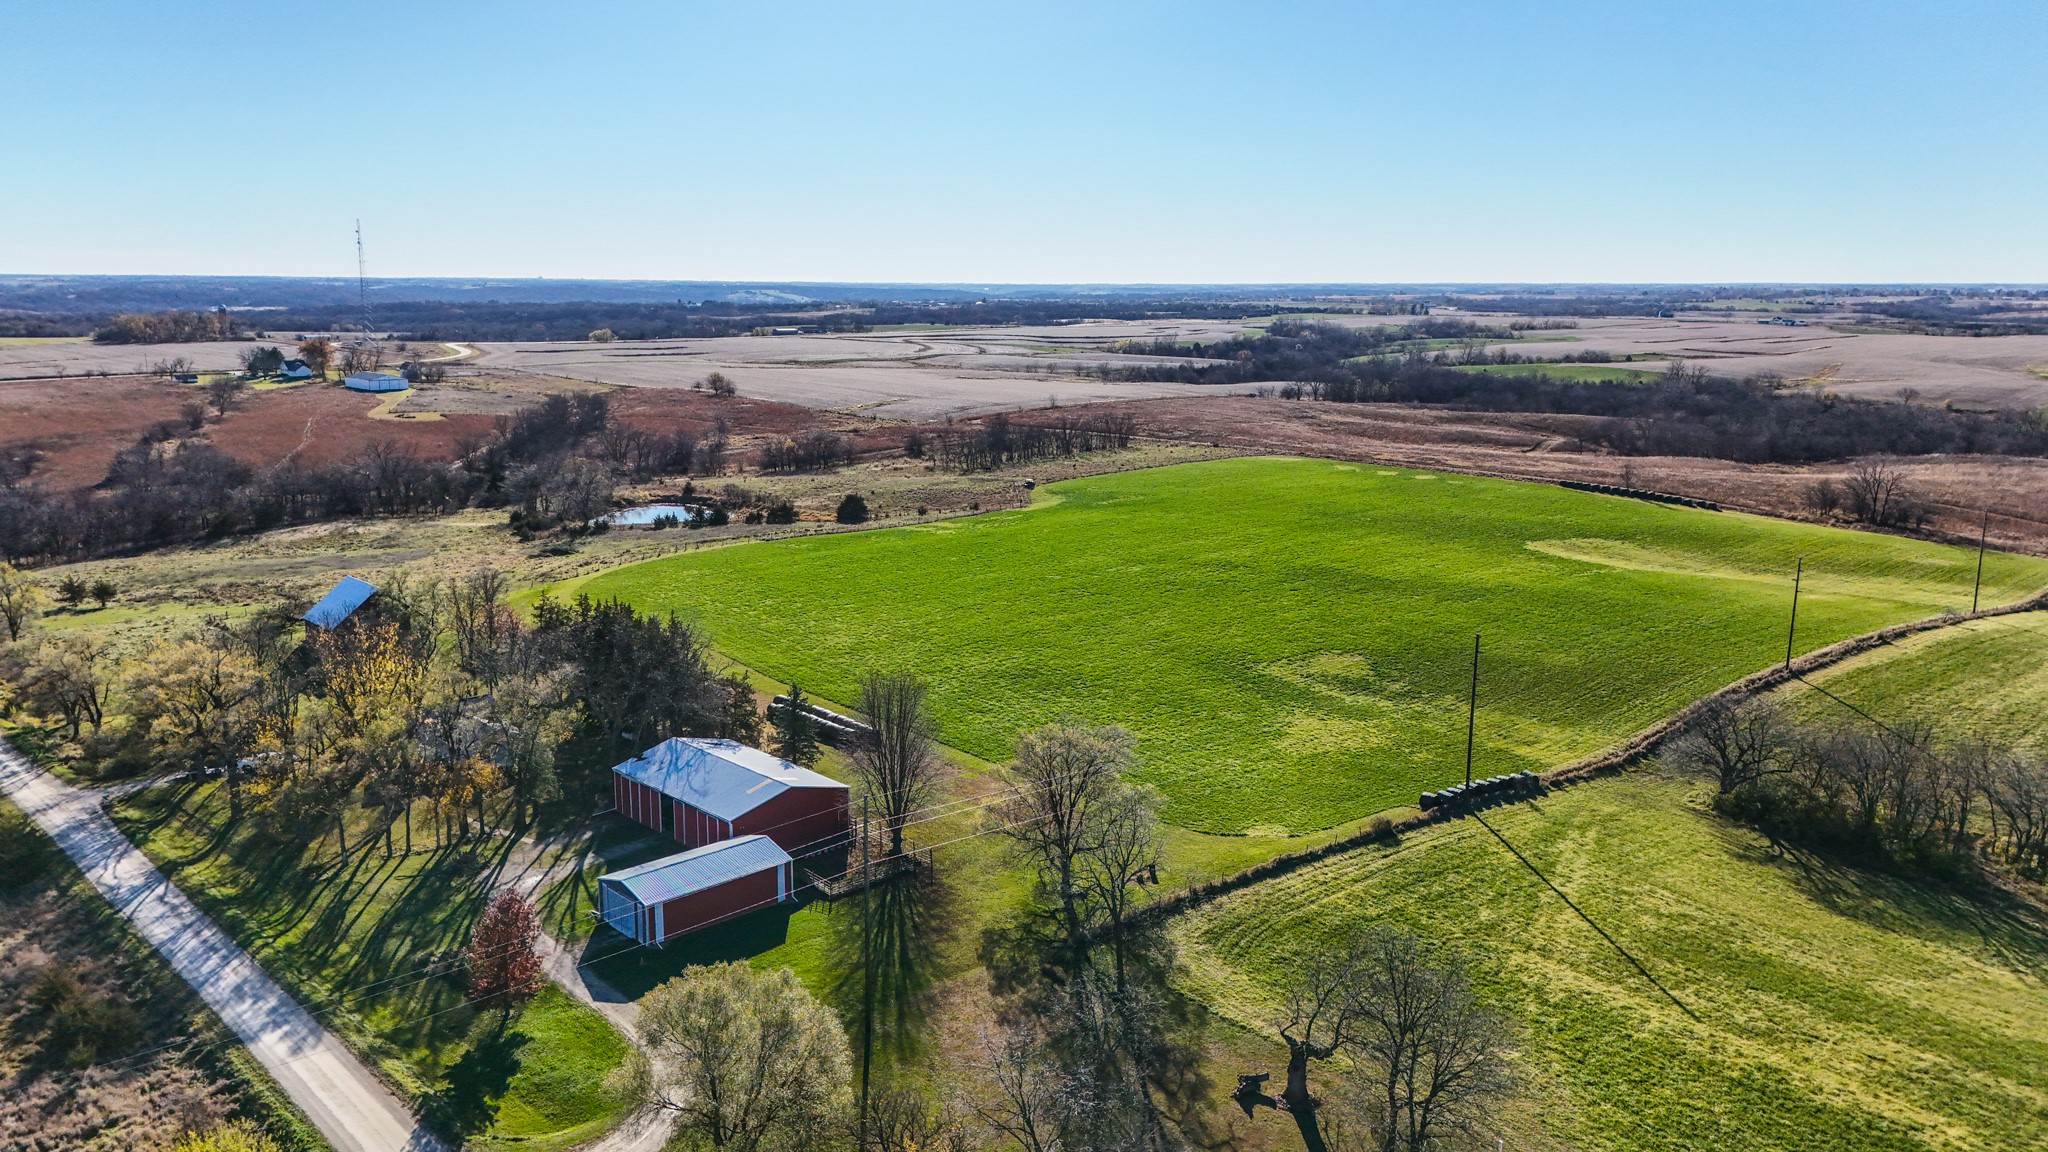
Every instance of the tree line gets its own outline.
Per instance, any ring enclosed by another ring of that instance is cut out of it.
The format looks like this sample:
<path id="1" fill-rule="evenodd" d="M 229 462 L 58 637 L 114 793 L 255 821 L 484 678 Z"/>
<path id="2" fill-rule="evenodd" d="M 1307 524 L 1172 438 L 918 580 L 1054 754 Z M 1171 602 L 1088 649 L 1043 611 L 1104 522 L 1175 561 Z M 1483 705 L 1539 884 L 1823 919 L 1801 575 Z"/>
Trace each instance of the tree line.
<path id="1" fill-rule="evenodd" d="M 964 472 L 985 471 L 1031 461 L 1128 448 L 1137 432 L 1136 418 L 1126 413 L 1073 413 L 1017 419 L 1001 412 L 976 424 L 948 425 L 932 431 L 915 431 L 906 438 L 905 453 L 913 458 L 928 458 Z"/>
<path id="2" fill-rule="evenodd" d="M 1717 810 L 1764 831 L 1773 841 L 1826 851 L 1851 860 L 1909 872 L 1964 878 L 1990 867 L 2037 881 L 2048 877 L 2048 756 L 1987 740 L 1946 737 L 1932 724 L 1916 720 L 1859 719 L 1835 724 L 1799 719 L 1771 699 L 1736 703 L 1716 699 L 1703 708 L 1671 752 L 1674 763 L 1715 781 Z"/>
<path id="3" fill-rule="evenodd" d="M 93 342 L 100 344 L 144 344 L 218 341 L 238 338 L 243 330 L 238 322 L 224 308 L 205 312 L 177 310 L 141 313 L 132 312 L 116 314 L 92 333 Z"/>
<path id="4" fill-rule="evenodd" d="M 1776 378 L 1729 379 L 1674 360 L 1656 381 L 1637 385 L 1573 380 L 1545 374 L 1514 375 L 1459 371 L 1463 352 L 1377 354 L 1372 331 L 1298 322 L 1276 323 L 1267 335 L 1181 348 L 1178 355 L 1203 357 L 1203 362 L 1114 368 L 1120 378 L 1220 384 L 1281 380 L 1297 383 L 1280 391 L 1284 397 L 1342 403 L 1404 403 L 1483 411 L 1543 413 L 1593 417 L 1578 430 L 1580 440 L 1623 454 L 1699 456 L 1759 463 L 1808 463 L 1874 454 L 1901 456 L 1946 453 L 2048 456 L 2048 420 L 2040 413 L 1981 413 L 1788 389 Z"/>
<path id="5" fill-rule="evenodd" d="M 710 670 L 701 638 L 680 620 L 641 614 L 618 602 L 540 600 L 528 625 L 507 605 L 504 575 L 484 568 L 463 579 L 418 585 L 397 574 L 345 623 L 327 630 L 301 624 L 295 604 L 278 605 L 237 619 L 213 617 L 124 656 L 96 637 L 39 629 L 35 587 L 9 571 L 0 591 L 26 589 L 7 618 L 11 637 L 0 651 L 0 673 L 13 689 L 7 704 L 42 723 L 70 758 L 99 771 L 182 769 L 223 779 L 228 821 L 253 818 L 279 843 L 303 846 L 330 836 L 343 860 L 353 852 L 349 829 L 367 827 L 386 853 L 412 850 L 419 820 L 437 845 L 531 822 L 542 806 L 566 794 L 579 803 L 604 790 L 604 769 L 673 735 L 696 735 L 758 741 L 761 721 L 748 685 Z"/>
<path id="6" fill-rule="evenodd" d="M 14 563 L 77 559 L 346 517 L 439 514 L 467 507 L 515 507 L 530 530 L 587 522 L 610 508 L 617 475 L 644 467 L 723 465 L 723 434 L 707 447 L 688 435 L 616 445 L 601 438 L 612 427 L 604 395 L 551 396 L 498 422 L 489 436 L 459 443 L 455 461 L 426 458 L 390 440 L 374 444 L 350 459 L 320 466 L 290 461 L 264 470 L 248 465 L 196 436 L 193 417 L 157 423 L 115 456 L 104 479 L 92 490 L 55 493 L 21 482 L 0 487 L 0 558 Z M 217 401 L 224 411 L 236 398 L 224 390 Z"/>

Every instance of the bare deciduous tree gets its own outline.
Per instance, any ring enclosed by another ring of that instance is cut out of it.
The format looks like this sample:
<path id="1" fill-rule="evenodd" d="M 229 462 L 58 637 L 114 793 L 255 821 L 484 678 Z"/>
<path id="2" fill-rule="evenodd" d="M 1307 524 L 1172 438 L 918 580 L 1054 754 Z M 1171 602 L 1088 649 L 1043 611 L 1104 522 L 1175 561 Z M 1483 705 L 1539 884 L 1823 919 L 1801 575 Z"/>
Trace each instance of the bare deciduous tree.
<path id="1" fill-rule="evenodd" d="M 1382 1152 L 1422 1152 L 1442 1146 L 1447 1136 L 1472 1134 L 1512 1086 L 1504 1055 L 1510 1044 L 1507 1026 L 1499 1015 L 1476 1001 L 1460 961 L 1436 953 L 1410 934 L 1384 929 L 1367 933 L 1352 954 L 1350 1004 L 1345 1041 L 1360 1078 L 1372 1087 L 1368 1124 Z"/>
<path id="2" fill-rule="evenodd" d="M 990 810 L 993 824 L 1018 845 L 1037 867 L 1040 885 L 1055 898 L 1069 942 L 1078 942 L 1083 932 L 1080 874 L 1081 858 L 1099 845 L 1104 811 L 1120 784 L 1120 773 L 1131 761 L 1134 739 L 1118 725 L 1093 728 L 1062 721 L 1020 734 L 1014 760 L 1004 773 L 1011 794 Z"/>
<path id="3" fill-rule="evenodd" d="M 219 376 L 210 381 L 206 387 L 209 402 L 218 414 L 223 416 L 235 406 L 248 386 L 244 380 L 234 376 Z"/>
<path id="4" fill-rule="evenodd" d="M 1025 1152 L 1064 1152 L 1066 1123 L 1072 1107 L 1070 1086 L 1064 1073 L 1046 1053 L 1038 1035 L 1028 1023 L 1020 1022 L 981 1038 L 981 1051 L 973 1066 L 989 1089 L 989 1097 L 976 1107 L 984 1125 Z"/>
<path id="5" fill-rule="evenodd" d="M 1108 921 L 1117 992 L 1127 992 L 1125 924 L 1137 887 L 1155 874 L 1163 852 L 1157 817 L 1165 798 L 1153 787 L 1120 785 L 1100 808 L 1100 828 L 1086 857 L 1082 884 Z"/>
<path id="6" fill-rule="evenodd" d="M 1702 704 L 1669 754 L 1681 767 L 1716 778 L 1719 793 L 1726 795 L 1765 776 L 1790 771 L 1789 758 L 1795 749 L 1794 732 L 1777 704 L 1762 699 L 1738 702 L 1716 697 Z"/>
<path id="7" fill-rule="evenodd" d="M 1906 481 L 1906 475 L 1896 462 L 1880 458 L 1871 458 L 1859 462 L 1843 482 L 1846 507 L 1857 519 L 1876 526 L 1911 524 L 1920 517 L 1919 503 Z"/>
<path id="8" fill-rule="evenodd" d="M 859 741 L 852 754 L 863 792 L 873 810 L 879 813 L 889 834 L 889 854 L 902 854 L 904 826 L 912 812 L 928 803 L 938 792 L 942 764 L 935 750 L 935 727 L 927 705 L 927 684 L 914 674 L 870 672 L 861 678 L 857 708 L 866 718 L 873 731 Z"/>
<path id="9" fill-rule="evenodd" d="M 1347 1039 L 1350 1022 L 1355 1008 L 1353 971 L 1356 941 L 1343 941 L 1313 951 L 1300 961 L 1288 986 L 1278 1032 L 1290 1051 L 1286 1082 L 1281 1099 L 1290 1110 L 1303 1113 L 1314 1110 L 1316 1101 L 1308 1086 L 1309 1061 L 1331 1058 Z"/>

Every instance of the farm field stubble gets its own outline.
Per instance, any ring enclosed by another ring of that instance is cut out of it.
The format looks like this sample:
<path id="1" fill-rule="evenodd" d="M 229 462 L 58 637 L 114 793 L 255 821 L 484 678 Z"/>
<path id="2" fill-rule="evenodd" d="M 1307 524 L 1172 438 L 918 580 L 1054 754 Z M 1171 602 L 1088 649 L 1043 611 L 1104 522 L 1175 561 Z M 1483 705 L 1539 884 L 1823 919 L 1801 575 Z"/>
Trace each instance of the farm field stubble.
<path id="1" fill-rule="evenodd" d="M 1391 848 L 1362 849 L 1231 895 L 1173 921 L 1184 990 L 1257 1035 L 1269 1037 L 1287 972 L 1321 942 L 1369 924 L 1398 924 L 1473 957 L 1481 996 L 1516 1018 L 1522 1096 L 1502 1119 L 1510 1147 L 1604 1151 L 2030 1149 L 2048 1143 L 2048 928 L 2038 911 L 1774 853 L 1762 837 L 1711 815 L 1704 782 L 1639 772 L 1487 813 L 1485 818 L 1637 959 L 1692 1015 L 1675 1006 L 1473 819 L 1429 829 Z M 1317 1073 L 1332 1087 L 1337 1067 Z"/>
<path id="2" fill-rule="evenodd" d="M 1170 821 L 1203 832 L 1274 834 L 1316 830 L 1396 806 L 1462 775 L 1467 681 L 1473 634 L 1484 633 L 1475 774 L 1542 768 L 1594 751 L 1720 685 L 1782 658 L 1794 558 L 1806 563 L 1797 647 L 1808 650 L 1882 625 L 1967 606 L 1975 554 L 1967 549 L 1732 514 L 1673 508 L 1538 485 L 1299 459 L 1250 457 L 1043 485 L 1034 508 L 916 527 L 703 551 L 622 568 L 588 581 L 581 590 L 696 619 L 729 657 L 830 700 L 849 701 L 862 669 L 894 666 L 927 676 L 945 740 L 979 758 L 1004 759 L 1015 731 L 1065 715 L 1132 728 L 1143 756 L 1136 775 L 1166 791 Z M 2048 581 L 2048 560 L 1993 554 L 1985 567 L 1986 604 L 2018 599 Z"/>

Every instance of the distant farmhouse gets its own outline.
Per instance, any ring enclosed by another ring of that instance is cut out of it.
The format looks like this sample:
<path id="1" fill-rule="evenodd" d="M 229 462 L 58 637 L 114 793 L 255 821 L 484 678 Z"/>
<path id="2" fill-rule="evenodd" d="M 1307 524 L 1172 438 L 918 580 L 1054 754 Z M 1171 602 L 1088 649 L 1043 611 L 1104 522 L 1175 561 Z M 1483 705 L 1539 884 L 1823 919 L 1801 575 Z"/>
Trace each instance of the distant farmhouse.
<path id="1" fill-rule="evenodd" d="M 331 631 L 347 620 L 378 591 L 376 586 L 352 576 L 346 576 L 302 615 L 301 619 L 310 626 Z"/>
<path id="2" fill-rule="evenodd" d="M 309 365 L 302 359 L 284 359 L 277 373 L 278 377 L 288 380 L 302 380 L 312 378 L 313 372 Z"/>

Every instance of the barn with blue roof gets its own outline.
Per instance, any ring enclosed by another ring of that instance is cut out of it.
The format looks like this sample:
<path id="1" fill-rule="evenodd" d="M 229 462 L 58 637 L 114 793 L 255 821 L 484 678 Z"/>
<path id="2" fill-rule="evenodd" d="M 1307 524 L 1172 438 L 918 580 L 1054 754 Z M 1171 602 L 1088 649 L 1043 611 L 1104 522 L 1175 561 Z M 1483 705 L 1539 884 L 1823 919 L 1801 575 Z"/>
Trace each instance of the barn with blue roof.
<path id="1" fill-rule="evenodd" d="M 301 619 L 310 625 L 331 630 L 345 621 L 373 595 L 378 591 L 376 586 L 352 576 L 346 576 L 302 615 Z"/>
<path id="2" fill-rule="evenodd" d="M 816 772 L 729 739 L 672 738 L 613 768 L 614 806 L 624 815 L 694 848 L 752 834 L 765 835 L 789 851 L 844 835 L 848 829 L 849 786 Z"/>
<path id="3" fill-rule="evenodd" d="M 703 846 L 598 878 L 598 914 L 611 928 L 644 945 L 659 946 L 678 935 L 762 908 L 796 899 L 793 857 L 766 835 L 744 835 Z"/>

